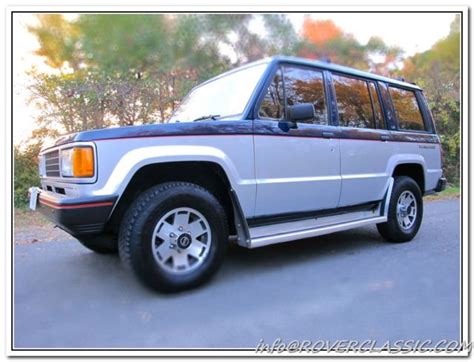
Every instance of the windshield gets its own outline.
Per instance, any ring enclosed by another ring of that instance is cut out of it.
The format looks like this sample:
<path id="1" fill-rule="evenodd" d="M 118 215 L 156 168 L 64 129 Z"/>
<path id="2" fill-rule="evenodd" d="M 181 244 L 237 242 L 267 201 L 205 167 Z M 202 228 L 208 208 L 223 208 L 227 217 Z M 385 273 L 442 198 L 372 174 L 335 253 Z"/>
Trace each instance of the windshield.
<path id="1" fill-rule="evenodd" d="M 242 114 L 256 86 L 267 66 L 267 62 L 233 72 L 196 88 L 183 100 L 169 121 L 170 122 L 187 122 L 195 120 L 202 117 L 212 116 L 213 119 L 229 117 L 230 116 L 238 116 Z"/>

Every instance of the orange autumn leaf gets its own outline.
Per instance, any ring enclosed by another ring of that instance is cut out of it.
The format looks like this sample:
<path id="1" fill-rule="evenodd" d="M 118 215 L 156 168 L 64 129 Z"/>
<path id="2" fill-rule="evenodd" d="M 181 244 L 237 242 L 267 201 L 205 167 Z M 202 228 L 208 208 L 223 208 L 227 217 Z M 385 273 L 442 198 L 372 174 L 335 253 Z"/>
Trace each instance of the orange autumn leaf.
<path id="1" fill-rule="evenodd" d="M 302 30 L 303 36 L 312 43 L 316 45 L 321 45 L 329 41 L 337 38 L 343 36 L 343 30 L 336 26 L 332 20 L 313 20 L 307 16 L 304 20 Z"/>

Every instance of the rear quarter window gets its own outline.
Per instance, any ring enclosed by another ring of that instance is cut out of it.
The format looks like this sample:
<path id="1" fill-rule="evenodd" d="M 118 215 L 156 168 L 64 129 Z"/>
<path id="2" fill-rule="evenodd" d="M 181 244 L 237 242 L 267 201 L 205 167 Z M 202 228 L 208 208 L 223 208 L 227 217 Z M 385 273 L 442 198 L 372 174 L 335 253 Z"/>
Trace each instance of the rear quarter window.
<path id="1" fill-rule="evenodd" d="M 426 131 L 426 127 L 422 116 L 418 102 L 414 91 L 407 90 L 391 86 L 389 86 L 389 90 L 398 123 L 399 129 L 404 130 Z"/>

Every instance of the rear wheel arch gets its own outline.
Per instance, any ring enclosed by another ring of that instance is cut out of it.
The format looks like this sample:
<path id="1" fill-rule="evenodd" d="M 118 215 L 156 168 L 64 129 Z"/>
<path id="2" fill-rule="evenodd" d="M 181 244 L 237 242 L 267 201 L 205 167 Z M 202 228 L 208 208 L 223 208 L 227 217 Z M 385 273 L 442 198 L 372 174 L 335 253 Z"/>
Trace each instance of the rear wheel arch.
<path id="1" fill-rule="evenodd" d="M 392 173 L 392 177 L 405 176 L 412 178 L 418 185 L 423 195 L 425 188 L 425 174 L 423 165 L 419 163 L 412 163 L 406 162 L 408 163 L 401 163 L 396 165 Z"/>

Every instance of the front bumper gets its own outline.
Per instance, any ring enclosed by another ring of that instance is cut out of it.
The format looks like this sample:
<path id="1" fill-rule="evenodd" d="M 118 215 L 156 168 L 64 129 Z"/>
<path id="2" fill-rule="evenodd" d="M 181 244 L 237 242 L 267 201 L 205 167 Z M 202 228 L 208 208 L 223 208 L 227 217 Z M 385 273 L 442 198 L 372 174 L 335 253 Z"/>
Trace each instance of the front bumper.
<path id="1" fill-rule="evenodd" d="M 43 190 L 38 190 L 38 205 L 37 209 L 50 220 L 64 230 L 73 236 L 92 235 L 102 233 L 117 200 L 117 196 L 71 198 L 66 196 Z"/>

